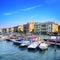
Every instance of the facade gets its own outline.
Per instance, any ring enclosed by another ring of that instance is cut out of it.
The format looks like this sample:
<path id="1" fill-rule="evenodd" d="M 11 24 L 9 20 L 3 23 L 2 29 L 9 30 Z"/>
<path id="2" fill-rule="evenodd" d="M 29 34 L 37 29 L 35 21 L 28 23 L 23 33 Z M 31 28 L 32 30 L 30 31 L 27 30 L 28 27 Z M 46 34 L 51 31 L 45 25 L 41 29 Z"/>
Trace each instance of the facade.
<path id="1" fill-rule="evenodd" d="M 34 29 L 34 24 L 36 23 L 32 22 L 30 22 L 28 23 L 23 25 L 23 29 L 25 33 L 29 33 L 33 31 Z"/>
<path id="2" fill-rule="evenodd" d="M 58 24 L 52 24 L 52 32 L 58 32 Z"/>
<path id="3" fill-rule="evenodd" d="M 34 33 L 40 33 L 41 32 L 40 29 L 40 22 L 36 22 L 34 25 Z"/>
<path id="4" fill-rule="evenodd" d="M 7 33 L 7 29 L 6 28 L 2 28 L 2 33 Z"/>
<path id="5" fill-rule="evenodd" d="M 60 35 L 60 25 L 58 25 L 58 31 Z"/>
<path id="6" fill-rule="evenodd" d="M 58 24 L 57 24 L 53 22 L 45 22 L 41 23 L 38 24 L 37 22 L 34 26 L 34 32 L 37 32 L 42 34 L 46 34 L 51 33 L 58 32 Z"/>
<path id="7" fill-rule="evenodd" d="M 2 33 L 2 29 L 0 27 L 0 33 Z"/>
<path id="8" fill-rule="evenodd" d="M 14 32 L 18 32 L 18 26 L 15 26 L 14 28 Z"/>
<path id="9" fill-rule="evenodd" d="M 13 33 L 14 31 L 14 27 L 10 27 L 9 30 L 10 33 Z"/>

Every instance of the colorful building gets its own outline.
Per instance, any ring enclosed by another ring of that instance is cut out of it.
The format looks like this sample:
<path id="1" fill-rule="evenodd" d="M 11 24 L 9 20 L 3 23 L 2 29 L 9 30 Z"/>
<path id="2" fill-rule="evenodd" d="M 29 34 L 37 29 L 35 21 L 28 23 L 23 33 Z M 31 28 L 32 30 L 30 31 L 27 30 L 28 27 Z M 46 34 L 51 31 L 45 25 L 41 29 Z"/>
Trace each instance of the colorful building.
<path id="1" fill-rule="evenodd" d="M 10 33 L 13 33 L 14 31 L 14 27 L 10 27 L 9 30 Z"/>
<path id="2" fill-rule="evenodd" d="M 46 34 L 58 32 L 58 24 L 57 24 L 53 22 L 44 22 L 42 23 L 35 23 L 34 28 L 34 32 L 37 32 L 42 34 Z"/>
<path id="3" fill-rule="evenodd" d="M 40 29 L 40 22 L 35 22 L 34 27 L 34 33 L 40 33 L 41 32 Z"/>
<path id="4" fill-rule="evenodd" d="M 41 28 L 41 33 L 43 33 L 47 34 L 52 33 L 52 34 L 56 32 L 58 32 L 58 24 L 57 24 L 53 22 L 44 22 L 46 23 L 42 23 Z"/>
<path id="5" fill-rule="evenodd" d="M 25 33 L 29 33 L 33 31 L 34 29 L 34 24 L 36 23 L 32 22 L 30 22 L 28 23 L 23 25 L 23 29 Z"/>
<path id="6" fill-rule="evenodd" d="M 54 23 L 53 25 L 52 23 L 52 32 L 58 32 L 58 24 Z"/>

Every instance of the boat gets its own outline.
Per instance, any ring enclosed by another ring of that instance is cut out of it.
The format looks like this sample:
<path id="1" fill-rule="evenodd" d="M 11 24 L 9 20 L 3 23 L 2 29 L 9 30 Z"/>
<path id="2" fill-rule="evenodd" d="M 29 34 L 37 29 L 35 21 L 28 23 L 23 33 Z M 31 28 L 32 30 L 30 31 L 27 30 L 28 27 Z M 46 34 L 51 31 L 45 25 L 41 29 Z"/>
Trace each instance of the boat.
<path id="1" fill-rule="evenodd" d="M 16 40 L 12 40 L 14 44 L 20 45 L 22 43 L 23 39 L 14 39 Z"/>
<path id="2" fill-rule="evenodd" d="M 30 45 L 30 41 L 22 41 L 22 44 L 19 45 L 22 47 L 26 47 Z"/>
<path id="3" fill-rule="evenodd" d="M 39 45 L 41 43 L 37 42 L 33 42 L 32 44 L 28 46 L 28 49 L 36 49 Z"/>
<path id="4" fill-rule="evenodd" d="M 49 42 L 53 42 L 56 43 L 54 42 L 60 43 L 60 36 L 51 36 L 51 39 L 50 37 Z"/>
<path id="5" fill-rule="evenodd" d="M 42 42 L 39 46 L 40 50 L 46 50 L 48 48 L 48 44 L 47 44 L 44 42 Z"/>

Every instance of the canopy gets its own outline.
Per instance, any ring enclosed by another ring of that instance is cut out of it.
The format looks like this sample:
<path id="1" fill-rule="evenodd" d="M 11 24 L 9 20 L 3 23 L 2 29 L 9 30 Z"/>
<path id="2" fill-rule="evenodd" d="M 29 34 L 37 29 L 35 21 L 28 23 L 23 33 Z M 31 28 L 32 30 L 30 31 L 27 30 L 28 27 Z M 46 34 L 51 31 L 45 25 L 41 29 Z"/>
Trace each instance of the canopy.
<path id="1" fill-rule="evenodd" d="M 33 35 L 31 36 L 27 36 L 27 38 L 32 38 L 33 39 L 38 37 Z"/>

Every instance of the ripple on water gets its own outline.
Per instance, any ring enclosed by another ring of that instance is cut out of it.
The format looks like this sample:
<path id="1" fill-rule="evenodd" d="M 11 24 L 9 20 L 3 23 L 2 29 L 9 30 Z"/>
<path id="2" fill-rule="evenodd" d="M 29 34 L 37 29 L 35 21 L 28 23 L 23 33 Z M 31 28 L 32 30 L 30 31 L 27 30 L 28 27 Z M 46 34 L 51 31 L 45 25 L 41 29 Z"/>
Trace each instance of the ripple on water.
<path id="1" fill-rule="evenodd" d="M 55 60 L 56 57 L 58 58 L 56 60 L 60 60 L 60 49 L 57 48 L 56 52 L 54 51 L 54 47 L 49 47 L 48 50 L 45 50 L 45 51 L 40 51 L 40 50 L 28 50 L 27 48 L 22 48 L 13 44 L 12 42 L 6 42 L 6 41 L 2 41 L 0 42 L 0 60 Z M 55 56 L 57 56 L 55 57 Z M 57 54 L 56 53 L 57 53 Z M 55 55 L 56 54 L 56 55 Z"/>

